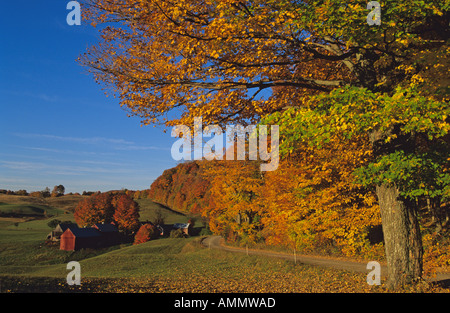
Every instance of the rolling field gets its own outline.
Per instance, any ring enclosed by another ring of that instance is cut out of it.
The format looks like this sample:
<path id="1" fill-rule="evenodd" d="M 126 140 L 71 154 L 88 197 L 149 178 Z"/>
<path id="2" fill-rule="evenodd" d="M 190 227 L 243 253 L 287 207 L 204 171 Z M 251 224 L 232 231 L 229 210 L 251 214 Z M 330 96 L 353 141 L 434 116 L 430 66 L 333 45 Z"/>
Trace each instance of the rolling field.
<path id="1" fill-rule="evenodd" d="M 4 220 L 0 222 L 0 292 L 385 292 L 384 286 L 369 286 L 366 282 L 366 274 L 343 271 L 299 264 L 295 264 L 291 261 L 252 255 L 238 254 L 226 251 L 206 248 L 201 245 L 202 237 L 196 236 L 188 238 L 164 238 L 137 245 L 125 244 L 97 250 L 61 251 L 58 247 L 44 244 L 44 239 L 51 229 L 46 225 L 52 218 L 18 222 Z M 169 210 L 148 200 L 140 200 L 141 210 L 141 220 L 151 219 L 158 209 L 166 216 L 167 223 L 186 222 L 188 217 Z M 67 286 L 66 277 L 69 272 L 66 267 L 68 261 L 79 261 L 81 265 L 81 286 Z M 426 284 L 409 291 L 447 292 L 449 290 Z M 58 219 L 72 220 L 73 216 L 63 209 Z"/>

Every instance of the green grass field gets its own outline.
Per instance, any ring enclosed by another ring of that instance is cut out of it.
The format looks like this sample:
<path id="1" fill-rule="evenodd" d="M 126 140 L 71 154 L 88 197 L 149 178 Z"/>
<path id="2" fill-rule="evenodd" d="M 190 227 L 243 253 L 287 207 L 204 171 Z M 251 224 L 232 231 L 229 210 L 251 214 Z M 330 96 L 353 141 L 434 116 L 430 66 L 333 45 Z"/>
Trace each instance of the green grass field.
<path id="1" fill-rule="evenodd" d="M 160 204 L 156 203 L 149 199 L 138 199 L 137 201 L 140 207 L 140 220 L 143 221 L 148 221 L 146 220 L 152 221 L 155 217 L 157 211 L 161 211 L 162 214 L 165 218 L 165 224 L 183 223 L 187 223 L 188 219 L 185 215 L 174 211 Z"/>
<path id="2" fill-rule="evenodd" d="M 96 250 L 70 252 L 58 250 L 58 246 L 49 246 L 44 244 L 45 239 L 52 229 L 47 224 L 50 220 L 56 218 L 62 221 L 74 221 L 73 214 L 65 209 L 71 199 L 64 201 L 63 197 L 59 198 L 57 202 L 51 203 L 57 207 L 50 209 L 48 205 L 32 203 L 37 200 L 29 197 L 30 204 L 26 203 L 27 197 L 7 196 L 3 196 L 2 200 L 13 203 L 0 203 L 0 210 L 16 210 L 21 209 L 25 218 L 36 206 L 56 214 L 47 218 L 43 215 L 39 215 L 35 219 L 21 218 L 0 218 L 0 274 L 13 274 L 34 273 L 39 272 L 50 265 L 65 263 L 71 260 L 79 260 L 105 253 L 107 251 L 121 248 L 119 246 Z M 139 200 L 141 211 L 141 220 L 152 220 L 157 210 L 161 210 L 166 219 L 166 223 L 186 222 L 188 217 L 173 212 L 147 199 Z"/>
<path id="3" fill-rule="evenodd" d="M 29 205 L 8 204 L 4 204 L 0 203 L 0 212 L 5 213 L 15 213 L 23 215 L 40 215 L 44 216 L 44 212 L 49 209 L 54 210 L 54 209 L 45 206 Z"/>

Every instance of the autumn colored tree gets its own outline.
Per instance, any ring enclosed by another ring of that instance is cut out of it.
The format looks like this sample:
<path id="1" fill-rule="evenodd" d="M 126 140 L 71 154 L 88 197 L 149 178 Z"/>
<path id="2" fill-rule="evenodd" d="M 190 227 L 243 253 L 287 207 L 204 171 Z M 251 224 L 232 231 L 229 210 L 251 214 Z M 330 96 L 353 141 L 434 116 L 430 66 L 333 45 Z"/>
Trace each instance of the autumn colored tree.
<path id="1" fill-rule="evenodd" d="M 419 278 L 422 271 L 422 248 L 416 210 L 400 186 L 401 178 L 391 179 L 393 167 L 388 166 L 405 159 L 411 164 L 419 164 L 416 153 L 407 156 L 403 153 L 425 147 L 435 151 L 441 146 L 446 132 L 447 114 L 431 116 L 421 109 L 431 106 L 434 111 L 440 107 L 431 97 L 440 102 L 441 109 L 446 104 L 449 22 L 448 3 L 439 0 L 398 2 L 393 0 L 382 1 L 381 26 L 370 26 L 367 22 L 367 1 L 353 0 L 344 3 L 338 0 L 318 1 L 259 0 L 243 2 L 238 0 L 222 1 L 213 0 L 199 1 L 190 0 L 150 2 L 146 1 L 90 0 L 83 12 L 94 24 L 114 22 L 101 30 L 103 40 L 79 59 L 95 74 L 95 79 L 109 85 L 130 113 L 141 117 L 144 124 L 164 123 L 168 126 L 191 123 L 196 116 L 201 116 L 206 124 L 259 121 L 262 116 L 292 107 L 304 106 L 312 110 L 319 122 L 349 105 L 339 116 L 344 118 L 331 124 L 322 123 L 319 129 L 324 135 L 316 138 L 323 139 L 342 128 L 347 139 L 362 133 L 370 140 L 375 157 L 381 162 L 377 176 L 371 183 L 375 186 L 383 221 L 390 285 L 397 286 Z M 349 87 L 334 93 L 327 99 L 331 89 Z M 443 186 L 447 183 L 432 178 L 436 186 Z M 402 116 L 413 119 L 406 128 Z M 169 111 L 182 112 L 167 120 Z M 301 126 L 317 125 L 310 119 Z M 310 96 L 321 93 L 323 97 L 310 100 Z M 413 100 L 418 93 L 424 96 L 420 101 Z M 385 120 L 379 115 L 386 113 L 392 120 Z M 272 91 L 271 96 L 261 97 L 267 90 Z M 425 79 L 434 82 L 428 88 Z M 292 116 L 304 113 L 289 111 Z M 412 104 L 412 111 L 405 110 Z"/>
<path id="2" fill-rule="evenodd" d="M 98 223 L 109 223 L 113 221 L 117 222 L 119 229 L 127 233 L 133 233 L 139 228 L 139 205 L 129 196 L 123 193 L 119 193 L 115 195 L 108 193 L 98 193 L 80 201 L 75 209 L 74 217 L 78 225 L 82 227 L 89 226 Z"/>
<path id="3" fill-rule="evenodd" d="M 303 142 L 316 146 L 322 146 L 337 134 L 349 140 L 362 134 L 369 134 L 374 161 L 355 169 L 354 173 L 360 183 L 366 186 L 373 186 L 376 192 L 381 211 L 385 244 L 390 277 L 390 286 L 407 283 L 421 276 L 423 251 L 417 209 L 418 200 L 422 198 L 433 199 L 439 203 L 447 199 L 445 195 L 450 185 L 449 164 L 448 156 L 450 152 L 449 142 L 446 138 L 450 130 L 450 124 L 447 119 L 450 109 L 447 103 L 420 95 L 415 87 L 398 88 L 393 96 L 373 92 L 360 88 L 345 88 L 312 98 L 305 108 L 288 110 L 280 114 L 275 114 L 268 120 L 289 126 L 281 145 L 281 151 L 288 153 Z M 366 103 L 363 107 L 359 103 Z"/>
<path id="4" fill-rule="evenodd" d="M 29 196 L 38 198 L 42 198 L 44 197 L 41 191 L 34 191 L 36 192 L 31 192 L 29 195 Z"/>
<path id="5" fill-rule="evenodd" d="M 191 210 L 195 207 L 206 207 L 209 197 L 209 180 L 202 175 L 203 169 L 200 161 L 198 161 L 179 164 L 174 168 L 166 170 L 151 184 L 148 196 L 150 199 L 170 207 L 176 210 L 195 213 Z"/>
<path id="6" fill-rule="evenodd" d="M 97 223 L 109 223 L 112 221 L 114 213 L 114 208 L 112 204 L 112 198 L 111 194 L 107 193 L 101 193 L 99 194 L 95 194 L 87 198 L 80 201 L 77 205 L 74 212 L 74 216 L 75 220 L 80 227 L 92 226 Z"/>
<path id="7" fill-rule="evenodd" d="M 212 231 L 225 237 L 232 240 L 239 240 L 244 243 L 249 244 L 256 243 L 262 239 L 260 231 L 262 228 L 261 218 L 262 212 L 261 207 L 258 202 L 258 198 L 262 196 L 259 192 L 259 189 L 263 183 L 262 177 L 259 168 L 259 164 L 247 160 L 234 162 L 222 161 L 214 161 L 210 163 L 205 163 L 205 176 L 209 177 L 211 184 L 210 191 L 214 204 L 210 205 L 207 210 L 204 210 L 203 214 L 209 221 L 209 226 Z"/>
<path id="8" fill-rule="evenodd" d="M 137 232 L 135 236 L 134 245 L 147 242 L 148 241 L 155 238 L 157 236 L 158 232 L 155 226 L 149 223 L 142 225 Z"/>
<path id="9" fill-rule="evenodd" d="M 155 2 L 141 1 L 111 1 L 93 0 L 86 1 L 84 15 L 95 24 L 113 21 L 121 21 L 117 24 L 110 24 L 101 30 L 103 41 L 80 58 L 80 62 L 85 65 L 94 73 L 96 80 L 104 82 L 114 88 L 123 106 L 129 109 L 130 113 L 140 116 L 144 124 L 163 123 L 167 125 L 190 124 L 194 117 L 201 115 L 205 124 L 233 122 L 255 122 L 262 115 L 292 104 L 299 94 L 328 90 L 343 83 L 344 79 L 349 79 L 343 67 L 337 66 L 346 58 L 354 55 L 354 51 L 333 57 L 318 44 L 306 39 L 307 33 L 291 25 L 300 13 L 289 12 L 297 9 L 289 2 L 261 1 L 245 4 L 239 1 L 220 1 L 212 0 L 204 2 L 187 0 L 174 3 L 170 1 Z M 264 90 L 286 86 L 286 91 L 268 99 L 260 98 Z M 180 117 L 168 120 L 163 112 L 177 110 L 183 113 Z"/>
<path id="10" fill-rule="evenodd" d="M 118 224 L 118 228 L 126 233 L 133 233 L 139 229 L 139 206 L 137 202 L 132 199 L 129 195 L 120 193 L 122 194 L 115 195 L 112 200 L 112 204 L 114 208 L 114 212 L 113 219 Z"/>

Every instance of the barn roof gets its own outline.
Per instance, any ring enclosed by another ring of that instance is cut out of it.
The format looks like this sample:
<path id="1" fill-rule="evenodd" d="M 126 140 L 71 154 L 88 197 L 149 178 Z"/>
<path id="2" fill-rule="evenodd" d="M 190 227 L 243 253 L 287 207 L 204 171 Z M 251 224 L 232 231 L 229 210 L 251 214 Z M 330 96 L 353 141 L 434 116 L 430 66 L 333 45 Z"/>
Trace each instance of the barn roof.
<path id="1" fill-rule="evenodd" d="M 97 229 L 93 228 L 70 228 L 70 230 L 76 238 L 77 237 L 81 238 L 84 237 L 97 237 L 101 236 L 100 232 Z"/>
<path id="2" fill-rule="evenodd" d="M 118 230 L 116 226 L 112 224 L 104 224 L 98 223 L 93 226 L 96 228 L 101 232 L 117 232 Z"/>
<path id="3" fill-rule="evenodd" d="M 173 228 L 178 229 L 178 228 L 185 229 L 189 228 L 190 224 L 191 223 L 175 223 L 174 225 L 173 223 Z"/>
<path id="4" fill-rule="evenodd" d="M 69 223 L 60 223 L 60 225 L 59 223 L 55 229 L 55 231 L 60 231 L 64 232 L 67 228 L 78 228 L 78 225 L 77 224 Z"/>

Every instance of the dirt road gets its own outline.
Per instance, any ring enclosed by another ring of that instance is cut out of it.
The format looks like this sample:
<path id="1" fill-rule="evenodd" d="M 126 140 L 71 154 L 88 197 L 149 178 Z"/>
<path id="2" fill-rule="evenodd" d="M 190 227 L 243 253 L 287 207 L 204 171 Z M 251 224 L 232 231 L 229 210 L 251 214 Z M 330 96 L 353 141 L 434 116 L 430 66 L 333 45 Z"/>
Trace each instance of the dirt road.
<path id="1" fill-rule="evenodd" d="M 275 257 L 298 262 L 298 263 L 316 266 L 321 266 L 343 270 L 358 272 L 369 273 L 371 269 L 367 269 L 367 262 L 362 262 L 332 259 L 324 257 L 309 256 L 296 254 L 292 253 L 292 254 L 262 250 L 250 249 L 227 246 L 223 244 L 223 238 L 220 236 L 210 236 L 203 239 L 202 242 L 203 246 L 214 249 L 219 249 L 232 252 L 241 253 L 245 253 L 249 255 L 261 255 L 271 257 Z M 435 281 L 450 280 L 450 273 L 439 273 L 429 281 Z M 381 264 L 381 276 L 387 276 L 387 266 Z"/>

